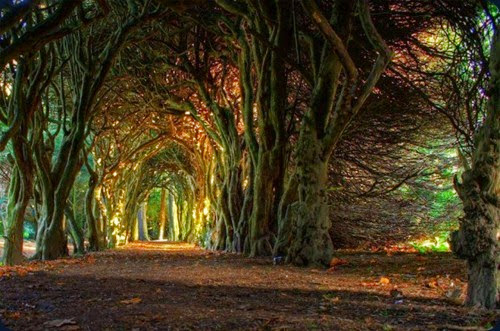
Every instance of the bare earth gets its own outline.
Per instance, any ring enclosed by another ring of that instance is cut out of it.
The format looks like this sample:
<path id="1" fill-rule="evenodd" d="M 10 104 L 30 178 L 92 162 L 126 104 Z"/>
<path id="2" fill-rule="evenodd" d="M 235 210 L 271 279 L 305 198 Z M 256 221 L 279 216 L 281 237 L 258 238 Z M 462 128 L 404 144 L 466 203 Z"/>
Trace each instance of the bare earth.
<path id="1" fill-rule="evenodd" d="M 233 254 L 212 253 L 183 243 L 136 243 L 120 249 L 87 255 L 82 258 L 67 259 L 45 263 L 31 263 L 15 268 L 0 268 L 0 316 L 4 324 L 11 330 L 201 330 L 209 329 L 230 330 L 240 329 L 279 330 L 483 330 L 491 326 L 499 316 L 498 311 L 492 312 L 464 308 L 456 304 L 458 300 L 446 294 L 454 289 L 464 289 L 465 265 L 448 254 L 429 255 L 372 253 L 366 252 L 342 252 L 337 255 L 349 263 L 329 271 L 280 265 L 273 267 L 271 259 L 252 259 Z M 395 287 L 402 292 L 402 299 L 390 294 Z M 471 325 L 478 328 L 463 328 Z"/>

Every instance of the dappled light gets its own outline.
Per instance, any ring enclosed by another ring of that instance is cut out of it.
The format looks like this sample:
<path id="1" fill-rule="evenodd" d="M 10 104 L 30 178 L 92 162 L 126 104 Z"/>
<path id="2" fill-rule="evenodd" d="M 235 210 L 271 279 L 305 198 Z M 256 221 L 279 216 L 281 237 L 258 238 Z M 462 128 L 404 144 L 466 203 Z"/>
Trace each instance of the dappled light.
<path id="1" fill-rule="evenodd" d="M 500 1 L 487 0 L 0 0 L 0 330 L 163 330 L 191 329 L 334 330 L 488 330 L 499 326 L 500 126 Z"/>

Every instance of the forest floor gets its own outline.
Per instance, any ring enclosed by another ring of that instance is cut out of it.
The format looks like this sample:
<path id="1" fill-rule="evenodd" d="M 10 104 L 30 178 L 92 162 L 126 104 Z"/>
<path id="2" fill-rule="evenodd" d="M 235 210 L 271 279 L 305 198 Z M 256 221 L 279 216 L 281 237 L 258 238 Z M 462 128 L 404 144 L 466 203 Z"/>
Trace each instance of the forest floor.
<path id="1" fill-rule="evenodd" d="M 224 330 L 247 329 L 270 330 L 482 330 L 490 328 L 499 317 L 499 313 L 461 307 L 459 293 L 464 290 L 465 264 L 448 254 L 423 255 L 404 253 L 345 251 L 336 253 L 338 266 L 328 270 L 294 267 L 286 265 L 273 265 L 271 259 L 250 259 L 239 255 L 209 252 L 187 244 L 150 242 L 132 244 L 118 249 L 72 258 L 42 263 L 30 263 L 14 268 L 0 267 L 0 319 L 10 330 L 156 330 L 175 329 L 190 330 L 219 329 Z"/>

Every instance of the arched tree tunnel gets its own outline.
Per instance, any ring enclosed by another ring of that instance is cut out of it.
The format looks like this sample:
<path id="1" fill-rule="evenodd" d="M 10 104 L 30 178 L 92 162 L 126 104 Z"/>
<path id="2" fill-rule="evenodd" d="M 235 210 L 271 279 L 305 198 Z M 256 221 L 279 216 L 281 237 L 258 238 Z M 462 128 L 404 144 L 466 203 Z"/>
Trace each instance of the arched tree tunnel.
<path id="1" fill-rule="evenodd" d="M 242 1 L 103 0 L 0 1 L 0 137 L 3 264 L 10 266 L 27 263 L 22 249 L 25 237 L 35 242 L 35 250 L 29 260 L 48 261 L 69 256 L 69 246 L 76 256 L 125 246 L 136 241 L 185 242 L 207 249 L 303 267 L 336 268 L 335 250 L 342 248 L 382 250 L 411 242 L 415 251 L 423 238 L 434 238 L 444 247 L 466 261 L 469 281 L 465 301 L 468 306 L 496 308 L 498 271 L 500 100 L 499 84 L 498 7 L 489 1 L 339 0 Z"/>

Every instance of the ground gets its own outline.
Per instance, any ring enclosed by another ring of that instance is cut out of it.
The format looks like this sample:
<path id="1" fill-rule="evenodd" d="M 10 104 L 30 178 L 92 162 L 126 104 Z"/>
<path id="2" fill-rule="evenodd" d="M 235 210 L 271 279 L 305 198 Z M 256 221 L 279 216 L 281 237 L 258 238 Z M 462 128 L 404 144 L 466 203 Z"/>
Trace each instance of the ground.
<path id="1" fill-rule="evenodd" d="M 60 330 L 122 330 L 209 329 L 232 330 L 238 329 L 287 330 L 324 329 L 329 330 L 483 330 L 493 324 L 499 313 L 465 308 L 458 305 L 461 298 L 453 294 L 464 288 L 465 264 L 448 254 L 422 255 L 403 253 L 344 251 L 337 253 L 337 266 L 330 271 L 273 264 L 270 259 L 250 259 L 239 255 L 209 252 L 183 243 L 135 243 L 119 249 L 47 263 L 32 263 L 16 268 L 0 268 L 0 317 L 7 327 L 13 330 L 40 330 L 53 328 Z"/>

